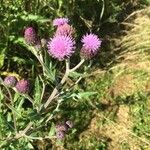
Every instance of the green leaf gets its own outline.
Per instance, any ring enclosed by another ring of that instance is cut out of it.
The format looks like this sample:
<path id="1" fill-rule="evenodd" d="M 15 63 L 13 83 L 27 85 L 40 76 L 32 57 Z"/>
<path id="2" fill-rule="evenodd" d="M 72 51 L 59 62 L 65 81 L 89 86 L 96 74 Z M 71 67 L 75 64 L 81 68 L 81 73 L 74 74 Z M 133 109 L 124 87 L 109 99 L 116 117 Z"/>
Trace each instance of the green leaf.
<path id="1" fill-rule="evenodd" d="M 22 106 L 24 102 L 25 98 L 23 97 L 22 96 L 21 100 L 20 100 L 18 105 L 17 106 L 17 111 L 20 111 L 22 108 Z"/>
<path id="2" fill-rule="evenodd" d="M 7 116 L 7 120 L 8 122 L 12 121 L 12 118 L 11 113 L 8 113 Z"/>
<path id="3" fill-rule="evenodd" d="M 96 92 L 82 92 L 78 94 L 78 97 L 81 99 L 85 98 L 83 99 L 88 99 L 92 96 L 98 93 Z"/>
<path id="4" fill-rule="evenodd" d="M 27 14 L 29 15 L 21 15 L 21 19 L 23 19 L 25 21 L 30 21 L 28 20 L 35 21 L 41 23 L 49 22 L 50 20 L 51 19 L 46 19 L 43 17 L 39 15 Z"/>
<path id="5" fill-rule="evenodd" d="M 74 72 L 76 71 L 72 72 L 69 74 L 70 77 L 77 78 L 81 77 L 83 74 L 82 73 Z"/>
<path id="6" fill-rule="evenodd" d="M 40 81 L 38 77 L 35 79 L 35 84 L 34 95 L 35 103 L 39 105 L 41 104 L 41 97 L 42 89 L 40 85 Z"/>
<path id="7" fill-rule="evenodd" d="M 2 68 L 4 64 L 5 55 L 4 54 L 0 54 L 0 68 Z"/>
<path id="8" fill-rule="evenodd" d="M 26 45 L 25 41 L 23 37 L 20 37 L 16 39 L 13 39 L 13 41 L 15 44 L 19 44 L 26 47 Z"/>
<path id="9" fill-rule="evenodd" d="M 0 103 L 2 99 L 3 101 L 4 95 L 2 92 L 2 91 L 0 87 Z"/>
<path id="10" fill-rule="evenodd" d="M 8 104 L 6 104 L 9 109 L 11 109 L 11 111 L 13 111 L 17 116 L 22 117 L 21 114 L 17 111 L 18 110 Z"/>
<path id="11" fill-rule="evenodd" d="M 22 58 L 20 58 L 16 56 L 15 56 L 11 58 L 13 59 L 12 60 L 17 63 L 20 64 L 26 64 L 27 60 L 26 60 Z"/>
<path id="12" fill-rule="evenodd" d="M 29 141 L 27 145 L 28 149 L 34 149 L 34 148 L 30 142 Z"/>
<path id="13" fill-rule="evenodd" d="M 83 99 L 87 100 L 88 99 L 92 96 L 98 93 L 96 92 L 76 92 L 78 93 L 74 93 L 69 96 L 69 98 L 72 98 L 76 100 L 79 99 Z"/>
<path id="14" fill-rule="evenodd" d="M 14 103 L 15 102 L 19 99 L 20 95 L 19 93 L 15 93 L 14 97 L 13 101 L 14 99 Z"/>
<path id="15" fill-rule="evenodd" d="M 2 118 L 5 123 L 6 127 L 10 127 L 13 131 L 14 129 L 14 127 L 7 121 L 6 116 L 4 116 L 1 112 L 0 117 L 1 118 Z M 11 132 L 10 130 L 9 132 Z"/>
<path id="16" fill-rule="evenodd" d="M 45 66 L 48 72 L 47 73 L 47 77 L 49 81 L 53 83 L 55 81 L 56 73 L 56 68 L 55 70 L 56 65 L 53 64 L 49 57 L 48 53 L 46 52 L 45 51 L 44 63 L 45 61 Z"/>
<path id="17" fill-rule="evenodd" d="M 50 137 L 55 135 L 55 125 L 56 124 L 52 123 L 50 130 L 48 134 Z"/>

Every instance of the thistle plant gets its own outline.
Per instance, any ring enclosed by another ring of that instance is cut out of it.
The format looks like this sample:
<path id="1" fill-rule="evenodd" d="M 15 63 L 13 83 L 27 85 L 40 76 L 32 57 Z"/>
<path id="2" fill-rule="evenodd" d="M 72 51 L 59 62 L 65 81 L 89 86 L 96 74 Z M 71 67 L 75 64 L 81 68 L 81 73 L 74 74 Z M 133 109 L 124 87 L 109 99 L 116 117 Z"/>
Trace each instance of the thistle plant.
<path id="1" fill-rule="evenodd" d="M 99 49 L 101 46 L 101 41 L 98 36 L 92 33 L 86 34 L 82 36 L 81 42 L 82 46 L 77 45 L 73 36 L 74 29 L 69 23 L 69 18 L 58 18 L 53 21 L 53 24 L 56 29 L 56 31 L 52 37 L 46 42 L 44 41 L 47 46 L 46 47 L 41 45 L 44 42 L 38 42 L 39 40 L 38 35 L 33 27 L 27 27 L 24 33 L 24 40 L 26 45 L 33 54 L 37 59 L 42 68 L 42 75 L 40 74 L 35 80 L 34 92 L 31 87 L 28 79 L 21 79 L 18 81 L 13 77 L 6 77 L 3 81 L 1 77 L 1 91 L 2 103 L 5 103 L 5 98 L 12 102 L 6 104 L 7 108 L 6 113 L 11 110 L 13 115 L 12 116 L 13 119 L 8 121 L 9 125 L 11 122 L 11 127 L 13 130 L 9 131 L 10 126 L 7 130 L 9 134 L 1 133 L 6 135 L 1 137 L 1 141 L 12 142 L 21 139 L 26 139 L 29 143 L 36 139 L 44 139 L 46 138 L 56 140 L 63 140 L 66 134 L 69 134 L 68 130 L 74 128 L 73 121 L 68 120 L 63 123 L 59 124 L 58 123 L 60 119 L 57 119 L 57 115 L 60 113 L 61 107 L 67 99 L 71 99 L 79 96 L 74 94 L 73 89 L 76 84 L 83 78 L 86 72 L 82 72 L 78 78 L 73 76 L 77 71 L 80 67 L 85 67 L 84 62 L 89 61 L 97 54 Z M 52 58 L 61 63 L 65 63 L 65 71 L 63 77 L 58 77 L 59 75 L 56 67 L 52 63 Z M 72 67 L 71 62 L 73 56 L 77 51 L 77 49 L 80 49 L 80 60 L 77 64 Z M 70 77 L 75 81 L 72 85 L 65 85 Z M 47 135 L 41 133 L 39 136 L 38 130 L 41 130 L 45 128 L 47 129 Z M 29 102 L 33 105 L 27 108 L 27 111 L 23 104 Z M 69 118 L 61 118 L 64 119 L 70 119 Z M 43 46 L 45 48 L 45 50 L 43 50 Z M 4 142 L 3 147 L 6 143 Z M 8 97 L 7 94 L 4 93 L 8 93 Z M 43 39 L 40 40 L 43 41 Z"/>

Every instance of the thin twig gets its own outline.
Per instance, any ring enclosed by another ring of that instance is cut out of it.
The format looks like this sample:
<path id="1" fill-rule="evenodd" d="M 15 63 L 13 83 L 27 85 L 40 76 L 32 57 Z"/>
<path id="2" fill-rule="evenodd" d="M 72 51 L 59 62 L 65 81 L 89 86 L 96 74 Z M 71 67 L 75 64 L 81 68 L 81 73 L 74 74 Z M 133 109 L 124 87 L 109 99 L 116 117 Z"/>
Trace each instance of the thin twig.
<path id="1" fill-rule="evenodd" d="M 102 1 L 102 8 L 99 19 L 101 21 L 102 18 L 104 14 L 105 6 L 105 1 L 104 0 L 100 0 Z M 100 5 L 101 7 L 101 2 Z"/>
<path id="2" fill-rule="evenodd" d="M 32 126 L 33 124 L 33 122 L 29 122 L 29 123 L 23 131 L 19 131 L 18 135 L 17 133 L 16 136 L 15 135 L 14 139 L 18 139 L 25 136 L 25 135 Z"/>
<path id="3" fill-rule="evenodd" d="M 52 114 L 50 115 L 46 121 L 46 123 L 53 118 L 54 114 L 54 113 L 58 111 L 61 104 L 63 100 L 59 99 L 61 100 L 58 100 L 57 105 Z"/>
<path id="4" fill-rule="evenodd" d="M 75 68 L 70 69 L 70 72 L 72 72 L 78 69 L 85 61 L 85 59 L 80 59 L 82 60 L 78 63 L 79 64 L 74 67 Z"/>

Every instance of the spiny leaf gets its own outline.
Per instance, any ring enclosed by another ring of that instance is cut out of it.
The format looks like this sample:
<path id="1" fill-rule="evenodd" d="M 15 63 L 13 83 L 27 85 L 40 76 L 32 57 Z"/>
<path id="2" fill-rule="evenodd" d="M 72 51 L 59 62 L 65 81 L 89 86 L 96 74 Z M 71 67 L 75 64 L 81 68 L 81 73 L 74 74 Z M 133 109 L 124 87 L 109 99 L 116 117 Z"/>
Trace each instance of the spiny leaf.
<path id="1" fill-rule="evenodd" d="M 41 94 L 42 90 L 40 84 L 40 82 L 38 76 L 35 80 L 35 86 L 34 95 L 35 103 L 39 105 L 40 105 L 41 101 Z"/>

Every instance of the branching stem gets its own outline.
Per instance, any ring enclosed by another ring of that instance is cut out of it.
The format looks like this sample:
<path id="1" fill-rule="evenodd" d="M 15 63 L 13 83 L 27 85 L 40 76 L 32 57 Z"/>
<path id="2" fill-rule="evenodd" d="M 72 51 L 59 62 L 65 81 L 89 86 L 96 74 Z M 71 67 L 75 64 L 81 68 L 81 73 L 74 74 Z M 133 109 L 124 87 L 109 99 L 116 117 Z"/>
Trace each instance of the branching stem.
<path id="1" fill-rule="evenodd" d="M 50 96 L 47 101 L 44 105 L 44 109 L 46 109 L 49 105 L 56 95 L 57 93 L 58 95 L 58 90 L 60 85 L 61 87 L 66 81 L 70 73 L 75 71 L 77 69 L 83 64 L 85 60 L 83 58 L 74 68 L 70 69 L 70 64 L 69 66 L 70 62 L 69 60 L 66 60 L 66 71 L 61 81 L 60 80 L 60 84 L 56 86 Z"/>

